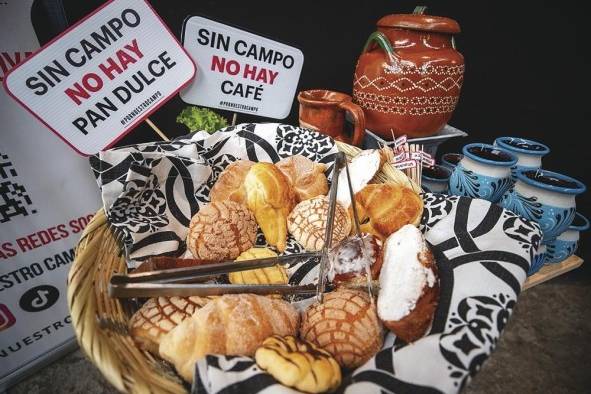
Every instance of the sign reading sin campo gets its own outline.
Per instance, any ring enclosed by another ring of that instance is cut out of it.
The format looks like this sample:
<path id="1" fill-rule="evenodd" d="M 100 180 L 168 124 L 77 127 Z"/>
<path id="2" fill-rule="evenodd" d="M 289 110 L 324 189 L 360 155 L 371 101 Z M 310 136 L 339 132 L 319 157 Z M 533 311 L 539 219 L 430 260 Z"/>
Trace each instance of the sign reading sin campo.
<path id="1" fill-rule="evenodd" d="M 183 46 L 195 61 L 199 70 L 197 78 L 179 95 L 187 103 L 280 119 L 285 118 L 290 112 L 304 60 L 303 54 L 299 49 L 232 27 L 198 16 L 194 16 L 186 19 L 183 34 Z"/>
<path id="2" fill-rule="evenodd" d="M 158 16 L 144 0 L 113 0 L 100 8 L 51 42 L 8 74 L 4 82 L 8 93 L 24 106 L 78 152 L 85 155 L 91 155 L 111 145 L 171 97 L 195 76 L 195 66 L 193 62 Z"/>

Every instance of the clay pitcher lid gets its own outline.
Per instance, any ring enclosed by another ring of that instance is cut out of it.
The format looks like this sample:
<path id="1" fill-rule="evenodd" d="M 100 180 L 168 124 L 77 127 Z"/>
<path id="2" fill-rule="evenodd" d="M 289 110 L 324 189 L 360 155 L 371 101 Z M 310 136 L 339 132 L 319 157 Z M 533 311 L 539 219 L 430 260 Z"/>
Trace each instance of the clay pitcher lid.
<path id="1" fill-rule="evenodd" d="M 441 33 L 454 34 L 460 33 L 460 26 L 456 21 L 450 18 L 420 14 L 392 14 L 382 17 L 377 23 L 377 27 L 395 27 L 413 30 L 430 31 Z"/>

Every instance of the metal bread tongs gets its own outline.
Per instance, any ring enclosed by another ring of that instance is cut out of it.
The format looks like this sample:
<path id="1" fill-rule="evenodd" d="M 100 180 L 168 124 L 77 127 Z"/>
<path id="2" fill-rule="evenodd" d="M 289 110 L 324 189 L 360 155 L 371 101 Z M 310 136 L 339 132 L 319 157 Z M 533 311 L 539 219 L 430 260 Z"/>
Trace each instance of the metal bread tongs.
<path id="1" fill-rule="evenodd" d="M 346 171 L 347 180 L 356 234 L 348 239 L 348 243 L 361 243 L 356 249 L 363 251 L 366 249 L 361 233 L 357 208 L 354 193 L 352 186 L 348 162 L 346 156 L 342 151 L 336 154 L 332 176 L 331 188 L 329 194 L 329 207 L 325 237 L 325 242 L 322 251 L 319 270 L 319 277 L 317 287 L 316 297 L 319 302 L 323 302 L 323 295 L 326 291 L 327 270 L 329 263 L 329 254 L 332 244 L 332 238 L 334 223 L 334 219 L 336 207 L 339 176 L 343 166 Z M 373 303 L 371 274 L 370 274 L 369 265 L 366 269 L 366 273 L 368 280 L 368 285 L 367 289 Z"/>
<path id="2" fill-rule="evenodd" d="M 281 265 L 288 265 L 320 256 L 320 253 L 300 253 L 289 255 L 240 261 L 236 262 L 231 260 L 196 266 L 135 273 L 131 273 L 127 275 L 116 274 L 111 277 L 109 285 L 109 296 L 115 298 L 123 298 L 169 296 L 208 296 L 243 293 L 262 294 L 315 294 L 317 285 L 252 285 L 232 284 L 200 283 L 214 278 L 222 274 Z"/>

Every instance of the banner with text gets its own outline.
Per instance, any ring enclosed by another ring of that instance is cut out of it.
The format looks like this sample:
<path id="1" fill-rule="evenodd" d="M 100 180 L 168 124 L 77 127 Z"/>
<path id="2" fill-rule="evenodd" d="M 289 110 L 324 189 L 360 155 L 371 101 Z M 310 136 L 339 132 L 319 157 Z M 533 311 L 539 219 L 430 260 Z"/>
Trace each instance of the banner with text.
<path id="1" fill-rule="evenodd" d="M 304 59 L 303 53 L 298 49 L 263 37 L 198 16 L 193 16 L 185 20 L 182 39 L 184 47 L 197 64 L 198 69 L 197 76 L 191 84 L 179 94 L 186 103 L 279 119 L 283 119 L 289 115 L 299 79 Z"/>
<path id="2" fill-rule="evenodd" d="M 41 365 L 75 345 L 75 338 L 67 305 L 66 288 L 67 275 L 74 258 L 74 248 L 88 222 L 101 204 L 100 195 L 87 161 L 75 153 L 51 133 L 47 128 L 7 95 L 4 89 L 0 87 L 0 117 L 2 121 L 2 136 L 0 140 L 0 393 L 32 368 Z M 7 72 L 33 53 L 39 46 L 30 18 L 33 0 L 4 0 L 0 4 L 0 80 L 4 79 Z"/>
<path id="3" fill-rule="evenodd" d="M 149 4 L 143 0 L 113 0 L 100 8 L 64 33 L 10 72 L 5 80 L 5 90 L 78 152 L 85 155 L 90 155 L 109 147 L 188 83 L 195 76 L 195 65 Z"/>

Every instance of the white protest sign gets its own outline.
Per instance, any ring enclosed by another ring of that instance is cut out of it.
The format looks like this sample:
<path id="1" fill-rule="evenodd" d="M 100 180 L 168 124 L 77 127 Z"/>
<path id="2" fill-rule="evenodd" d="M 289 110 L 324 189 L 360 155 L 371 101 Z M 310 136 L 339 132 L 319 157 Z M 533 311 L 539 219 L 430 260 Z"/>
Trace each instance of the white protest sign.
<path id="1" fill-rule="evenodd" d="M 74 249 L 84 228 L 101 204 L 100 194 L 86 158 L 79 156 L 50 132 L 46 127 L 6 94 L 0 85 L 0 118 L 2 122 L 2 136 L 0 140 L 0 392 L 30 372 L 76 346 L 76 342 L 66 298 L 67 275 L 74 258 Z M 33 0 L 3 0 L 0 6 L 0 79 L 40 47 L 30 20 Z"/>
<path id="2" fill-rule="evenodd" d="M 5 79 L 5 88 L 10 95 L 17 100 L 78 152 L 85 155 L 90 155 L 110 146 L 171 97 L 194 77 L 195 65 L 160 18 L 145 0 L 114 0 L 107 3 L 49 43 L 31 57 L 12 70 Z"/>
<path id="3" fill-rule="evenodd" d="M 287 117 L 290 112 L 304 60 L 303 54 L 299 49 L 217 22 L 198 16 L 192 16 L 185 21 L 182 40 L 184 47 L 197 64 L 198 70 L 196 79 L 179 95 L 186 103 L 279 119 Z"/>

